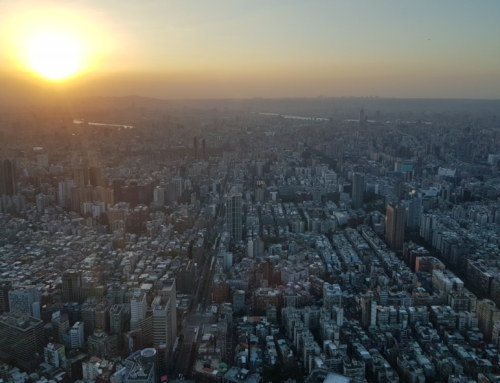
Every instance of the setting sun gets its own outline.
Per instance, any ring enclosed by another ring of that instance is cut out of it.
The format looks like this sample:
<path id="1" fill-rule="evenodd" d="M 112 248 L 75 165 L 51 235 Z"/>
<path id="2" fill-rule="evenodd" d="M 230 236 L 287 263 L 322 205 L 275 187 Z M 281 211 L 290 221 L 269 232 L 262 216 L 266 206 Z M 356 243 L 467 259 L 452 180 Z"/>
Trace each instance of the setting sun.
<path id="1" fill-rule="evenodd" d="M 125 38 L 125 34 L 121 32 L 100 13 L 74 5 L 68 6 L 50 5 L 27 1 L 28 2 L 13 2 L 0 7 L 0 70 L 15 70 L 31 78 L 54 83 L 68 83 L 93 73 L 104 72 L 112 68 L 115 70 L 126 63 L 130 63 L 132 49 L 131 38 Z M 126 53 L 117 54 L 117 49 L 123 46 L 124 39 L 128 42 Z"/>
<path id="2" fill-rule="evenodd" d="M 38 34 L 28 42 L 27 51 L 27 58 L 29 68 L 41 76 L 50 80 L 63 80 L 76 74 L 80 70 L 82 62 L 82 50 L 80 42 L 76 38 L 55 32 L 46 32 Z"/>

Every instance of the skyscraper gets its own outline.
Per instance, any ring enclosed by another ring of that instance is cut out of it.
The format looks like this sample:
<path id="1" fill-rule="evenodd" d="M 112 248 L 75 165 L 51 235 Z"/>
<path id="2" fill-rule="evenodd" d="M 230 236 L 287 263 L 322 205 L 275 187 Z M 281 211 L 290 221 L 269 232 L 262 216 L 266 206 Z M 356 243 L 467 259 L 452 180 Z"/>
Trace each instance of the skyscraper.
<path id="1" fill-rule="evenodd" d="M 32 371 L 43 361 L 43 355 L 45 341 L 44 338 L 44 328 L 43 321 L 18 312 L 5 313 L 0 319 L 0 358 L 4 360 L 12 358 L 19 367 Z"/>
<path id="2" fill-rule="evenodd" d="M 73 177 L 76 183 L 76 187 L 81 188 L 82 188 L 88 185 L 90 178 L 89 173 L 89 169 L 84 167 L 78 167 L 73 169 Z"/>
<path id="3" fill-rule="evenodd" d="M 193 139 L 193 147 L 194 159 L 197 159 L 198 157 L 198 146 L 197 139 L 196 135 Z"/>
<path id="4" fill-rule="evenodd" d="M 73 187 L 72 187 L 70 192 L 71 194 L 71 200 L 70 198 L 71 204 L 71 210 L 76 212 L 80 212 L 81 210 L 81 205 L 83 201 L 83 188 Z"/>
<path id="5" fill-rule="evenodd" d="M 486 340 L 491 341 L 494 322 L 500 320 L 500 310 L 496 308 L 496 304 L 492 301 L 488 299 L 484 299 L 477 303 L 477 308 L 478 326 L 481 331 L 484 335 Z"/>
<path id="6" fill-rule="evenodd" d="M 113 195 L 115 203 L 124 201 L 123 200 L 122 190 L 121 188 L 126 185 L 125 180 L 123 179 L 114 179 L 112 182 Z"/>
<path id="7" fill-rule="evenodd" d="M 40 298 L 41 296 L 40 291 L 34 284 L 29 286 L 20 286 L 8 292 L 9 302 L 10 311 L 16 311 L 36 318 L 40 318 Z"/>
<path id="8" fill-rule="evenodd" d="M 156 374 L 156 375 L 160 380 L 162 382 L 167 380 L 167 346 L 164 344 L 155 347 L 157 353 Z"/>
<path id="9" fill-rule="evenodd" d="M 9 291 L 13 288 L 12 280 L 8 279 L 4 279 L 6 280 L 0 280 L 0 315 L 4 312 L 8 312 L 10 311 L 9 304 L 9 299 L 8 295 Z"/>
<path id="10" fill-rule="evenodd" d="M 168 279 L 162 282 L 161 288 L 158 292 L 158 295 L 164 298 L 163 302 L 168 302 L 169 307 L 165 310 L 170 313 L 170 324 L 167 335 L 167 339 L 171 340 L 172 342 L 169 347 L 173 346 L 173 341 L 174 343 L 177 336 L 177 326 L 176 303 L 176 278 L 171 278 L 173 279 Z"/>
<path id="11" fill-rule="evenodd" d="M 155 206 L 159 207 L 163 207 L 165 204 L 165 197 L 166 191 L 164 187 L 158 186 L 153 190 L 153 199 Z"/>
<path id="12" fill-rule="evenodd" d="M 80 289 L 82 285 L 82 278 L 81 271 L 75 270 L 68 270 L 63 273 L 62 278 L 62 296 L 63 302 L 80 302 Z"/>
<path id="13" fill-rule="evenodd" d="M 399 204 L 395 203 L 391 203 L 387 205 L 386 220 L 386 240 L 390 248 L 395 251 L 399 251 L 403 248 L 404 240 L 405 222 L 406 216 L 406 212 L 405 207 Z"/>
<path id="14" fill-rule="evenodd" d="M 358 209 L 363 207 L 364 193 L 365 185 L 364 178 L 363 174 L 358 173 L 354 173 L 352 179 L 352 206 L 354 209 Z"/>
<path id="15" fill-rule="evenodd" d="M 225 195 L 226 209 L 226 220 L 227 230 L 234 241 L 238 242 L 242 240 L 242 193 L 229 193 Z"/>
<path id="16" fill-rule="evenodd" d="M 102 172 L 100 167 L 98 166 L 91 166 L 89 169 L 89 177 L 90 183 L 93 187 L 102 186 L 102 187 L 107 186 L 104 184 L 104 180 L 102 177 Z"/>
<path id="17" fill-rule="evenodd" d="M 62 180 L 64 181 L 59 181 L 58 186 L 58 202 L 59 206 L 69 208 L 71 207 L 71 196 L 72 198 L 71 190 L 76 185 L 74 180 Z"/>
<path id="18" fill-rule="evenodd" d="M 418 196 L 414 190 L 410 195 L 410 200 L 408 206 L 408 218 L 407 223 L 408 227 L 412 230 L 418 230 L 420 227 L 423 210 L 422 197 Z"/>
<path id="19" fill-rule="evenodd" d="M 366 119 L 364 109 L 364 107 L 362 107 L 359 113 L 359 128 L 361 128 L 365 127 L 366 123 Z"/>
<path id="20" fill-rule="evenodd" d="M 111 335 L 112 334 L 119 334 L 122 332 L 124 324 L 125 318 L 125 312 L 124 305 L 122 304 L 116 304 L 111 307 L 110 312 L 109 318 L 110 324 L 109 326 Z"/>
<path id="21" fill-rule="evenodd" d="M 172 336 L 172 326 L 171 319 L 172 321 L 170 298 L 166 296 L 156 296 L 152 303 L 152 308 L 153 314 L 152 318 L 153 326 L 153 345 L 156 347 L 164 346 L 164 351 L 162 357 L 164 358 L 163 363 L 168 359 L 174 343 L 176 339 L 171 339 L 168 337 Z"/>
<path id="22" fill-rule="evenodd" d="M 164 202 L 168 204 L 178 201 L 177 200 L 180 195 L 179 192 L 179 188 L 177 184 L 172 181 L 167 184 L 165 190 L 165 195 Z"/>
<path id="23" fill-rule="evenodd" d="M 372 291 L 370 290 L 365 294 L 361 296 L 361 302 L 362 316 L 361 320 L 363 328 L 367 328 L 371 325 L 375 325 L 376 319 L 376 304 L 375 297 Z"/>
<path id="24" fill-rule="evenodd" d="M 3 160 L 0 160 L 0 197 L 4 195 L 6 195 L 6 188 L 5 175 L 4 164 Z"/>
<path id="25" fill-rule="evenodd" d="M 202 139 L 202 158 L 205 159 L 206 159 L 206 143 L 205 139 Z"/>
<path id="26" fill-rule="evenodd" d="M 51 320 L 53 332 L 53 337 L 55 342 L 61 344 L 66 344 L 65 339 L 65 335 L 70 331 L 69 319 L 67 314 L 62 314 L 58 311 L 52 315 L 52 320 Z"/>
<path id="27" fill-rule="evenodd" d="M 130 330 L 134 330 L 138 329 L 139 325 L 139 321 L 145 318 L 146 316 L 147 307 L 146 294 L 138 288 L 134 289 L 134 294 L 130 301 L 131 318 L 130 321 Z"/>
<path id="28" fill-rule="evenodd" d="M 6 159 L 2 161 L 0 159 L 0 195 L 6 194 L 8 196 L 13 196 L 18 193 L 18 189 L 17 174 L 16 163 L 15 159 Z"/>

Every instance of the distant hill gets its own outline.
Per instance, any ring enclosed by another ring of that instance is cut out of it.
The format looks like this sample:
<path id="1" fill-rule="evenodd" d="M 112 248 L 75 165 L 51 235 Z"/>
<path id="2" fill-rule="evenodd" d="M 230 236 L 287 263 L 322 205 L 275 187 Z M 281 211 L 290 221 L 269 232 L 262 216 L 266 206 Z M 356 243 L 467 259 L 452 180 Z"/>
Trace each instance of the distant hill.
<path id="1" fill-rule="evenodd" d="M 500 100 L 447 99 L 408 99 L 367 97 L 331 98 L 324 97 L 318 98 L 279 98 L 275 99 L 267 98 L 232 99 L 189 99 L 167 100 L 134 95 L 119 97 L 92 97 L 76 98 L 72 101 L 83 106 L 104 108 L 109 107 L 120 108 L 132 106 L 150 108 L 191 108 L 210 109 L 214 108 L 221 109 L 228 108 L 234 110 L 243 110 L 253 112 L 266 112 L 286 114 L 301 113 L 306 116 L 327 117 L 332 116 L 335 111 L 350 111 L 357 113 L 362 105 L 369 116 L 374 115 L 376 111 L 393 112 L 400 112 L 431 113 L 441 112 L 450 113 L 483 113 L 488 112 L 500 115 Z"/>
<path id="2" fill-rule="evenodd" d="M 25 107 L 33 104 L 41 106 L 59 105 L 76 109 L 80 107 L 101 109 L 138 107 L 167 109 L 177 109 L 188 108 L 230 110 L 252 112 L 262 112 L 297 115 L 307 117 L 331 117 L 340 116 L 350 118 L 357 118 L 359 109 L 363 106 L 368 117 L 374 117 L 379 110 L 383 119 L 383 113 L 412 112 L 417 117 L 425 118 L 426 113 L 468 114 L 483 113 L 489 113 L 500 116 L 500 100 L 460 99 L 433 99 L 361 97 L 326 97 L 304 98 L 279 98 L 201 99 L 166 99 L 147 97 L 139 95 L 132 95 L 113 97 L 94 96 L 90 97 L 75 97 L 79 94 L 93 94 L 89 89 L 84 93 L 80 93 L 79 87 L 84 87 L 87 81 L 83 78 L 80 85 L 53 84 L 36 79 L 27 75 L 14 75 L 0 72 L 0 107 L 18 106 Z M 141 92 L 147 93 L 151 83 L 144 83 Z M 107 87 L 106 82 L 101 86 L 109 93 L 116 89 Z M 116 79 L 116 84 L 120 85 L 126 77 Z M 125 93 L 117 88 L 116 93 Z"/>

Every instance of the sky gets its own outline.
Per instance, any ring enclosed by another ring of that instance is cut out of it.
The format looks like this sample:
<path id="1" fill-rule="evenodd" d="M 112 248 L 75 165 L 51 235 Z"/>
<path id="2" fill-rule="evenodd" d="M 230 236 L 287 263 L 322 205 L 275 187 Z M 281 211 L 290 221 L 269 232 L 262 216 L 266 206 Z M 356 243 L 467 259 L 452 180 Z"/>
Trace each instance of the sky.
<path id="1" fill-rule="evenodd" d="M 0 0 L 0 79 L 9 91 L 21 93 L 31 88 L 41 91 L 58 88 L 74 96 L 109 96 L 138 95 L 170 99 L 181 98 L 361 96 L 455 98 L 500 98 L 500 7 L 500 1 L 430 0 L 333 0 L 313 1 L 278 0 L 272 1 L 206 0 L 180 1 L 158 0 L 103 0 L 26 1 Z M 84 45 L 81 67 L 76 75 L 64 81 L 48 81 L 31 72 L 23 55 L 28 38 L 56 25 L 60 34 L 75 36 Z"/>

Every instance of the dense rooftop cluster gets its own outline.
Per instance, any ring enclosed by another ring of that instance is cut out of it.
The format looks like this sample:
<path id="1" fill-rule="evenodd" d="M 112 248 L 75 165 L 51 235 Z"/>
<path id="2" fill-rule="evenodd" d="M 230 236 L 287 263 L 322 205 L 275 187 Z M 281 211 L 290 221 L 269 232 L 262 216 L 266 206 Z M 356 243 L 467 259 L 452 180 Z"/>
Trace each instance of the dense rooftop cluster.
<path id="1" fill-rule="evenodd" d="M 83 112 L 86 119 L 115 125 L 73 124 L 70 115 L 46 116 L 34 124 L 33 117 L 8 113 L 0 115 L 0 127 L 16 117 L 15 129 L 3 129 L 0 152 L 0 382 L 163 382 L 174 379 L 201 382 L 442 382 L 500 382 L 500 263 L 500 171 L 500 131 L 493 119 L 478 115 L 456 117 L 433 114 L 417 116 L 376 113 L 373 119 L 297 119 L 247 112 L 181 109 L 165 114 L 156 109 L 133 108 Z"/>

